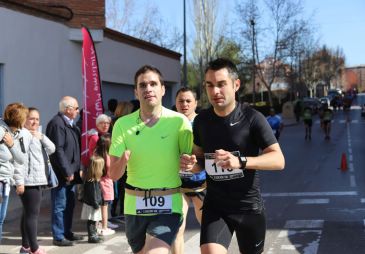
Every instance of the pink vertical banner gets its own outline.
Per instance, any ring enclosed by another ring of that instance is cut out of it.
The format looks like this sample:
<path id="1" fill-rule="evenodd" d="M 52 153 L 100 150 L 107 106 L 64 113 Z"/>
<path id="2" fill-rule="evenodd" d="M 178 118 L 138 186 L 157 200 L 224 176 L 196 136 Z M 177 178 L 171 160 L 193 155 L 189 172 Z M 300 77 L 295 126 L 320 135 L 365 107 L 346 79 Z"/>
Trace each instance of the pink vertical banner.
<path id="1" fill-rule="evenodd" d="M 82 119 L 81 152 L 81 160 L 83 165 L 87 166 L 89 161 L 88 154 L 88 148 L 89 144 L 88 133 L 91 129 L 96 129 L 96 117 L 104 112 L 102 97 L 100 77 L 97 56 L 91 34 L 86 27 L 82 27 L 83 42 L 82 45 L 82 68 L 83 90 L 83 106 Z"/>

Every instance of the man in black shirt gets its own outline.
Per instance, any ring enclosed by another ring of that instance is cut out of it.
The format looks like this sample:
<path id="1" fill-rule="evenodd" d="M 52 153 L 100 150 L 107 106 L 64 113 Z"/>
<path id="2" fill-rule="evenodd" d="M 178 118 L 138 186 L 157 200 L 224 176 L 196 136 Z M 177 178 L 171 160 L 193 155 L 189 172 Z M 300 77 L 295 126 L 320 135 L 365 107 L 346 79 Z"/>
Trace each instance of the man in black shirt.
<path id="1" fill-rule="evenodd" d="M 235 100 L 235 94 L 241 86 L 236 67 L 231 61 L 224 59 L 217 59 L 209 63 L 205 73 L 205 80 L 204 85 L 212 107 L 202 111 L 195 119 L 193 127 L 194 137 L 193 155 L 181 155 L 181 169 L 192 170 L 197 157 L 200 163 L 195 168 L 205 168 L 208 175 L 207 180 L 207 193 L 204 201 L 200 243 L 202 253 L 226 253 L 233 235 L 235 231 L 241 254 L 263 253 L 266 225 L 263 202 L 260 194 L 258 170 L 280 170 L 284 168 L 285 161 L 279 145 L 268 123 L 263 115 L 250 107 Z M 201 162 L 204 157 L 206 163 Z"/>

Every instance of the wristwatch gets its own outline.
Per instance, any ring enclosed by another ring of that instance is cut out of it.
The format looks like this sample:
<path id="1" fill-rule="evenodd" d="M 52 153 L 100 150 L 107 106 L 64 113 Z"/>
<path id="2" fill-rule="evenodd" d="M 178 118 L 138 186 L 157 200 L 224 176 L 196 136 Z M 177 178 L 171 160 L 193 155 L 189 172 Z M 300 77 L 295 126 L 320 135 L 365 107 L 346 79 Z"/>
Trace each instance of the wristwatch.
<path id="1" fill-rule="evenodd" d="M 244 156 L 237 156 L 240 164 L 240 169 L 245 169 L 247 161 L 247 158 Z"/>

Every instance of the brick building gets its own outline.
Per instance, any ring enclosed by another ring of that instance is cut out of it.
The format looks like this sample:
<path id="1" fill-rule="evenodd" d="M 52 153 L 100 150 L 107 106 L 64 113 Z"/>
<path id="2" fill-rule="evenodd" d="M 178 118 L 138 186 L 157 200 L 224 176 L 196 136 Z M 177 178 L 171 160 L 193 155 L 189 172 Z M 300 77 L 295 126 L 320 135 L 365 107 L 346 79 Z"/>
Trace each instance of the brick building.
<path id="1" fill-rule="evenodd" d="M 144 64 L 151 64 L 160 69 L 166 82 L 166 94 L 163 102 L 165 106 L 170 107 L 174 102 L 174 95 L 180 84 L 180 54 L 175 52 L 112 30 L 105 27 L 105 0 L 90 0 L 86 1 L 74 0 L 11 0 L 0 0 L 0 109 L 1 115 L 5 106 L 12 102 L 19 101 L 28 106 L 35 106 L 41 110 L 43 126 L 58 110 L 58 101 L 65 95 L 75 96 L 81 105 L 82 93 L 81 60 L 81 46 L 82 42 L 81 25 L 87 26 L 90 30 L 94 40 L 99 62 L 104 104 L 108 99 L 129 100 L 134 99 L 133 85 L 135 71 Z"/>

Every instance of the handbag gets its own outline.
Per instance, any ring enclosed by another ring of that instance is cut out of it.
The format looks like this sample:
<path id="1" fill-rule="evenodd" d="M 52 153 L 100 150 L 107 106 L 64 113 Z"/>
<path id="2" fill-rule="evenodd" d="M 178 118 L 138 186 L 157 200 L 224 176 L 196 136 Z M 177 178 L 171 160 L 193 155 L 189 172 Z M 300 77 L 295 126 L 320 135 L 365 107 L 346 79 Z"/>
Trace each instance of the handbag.
<path id="1" fill-rule="evenodd" d="M 59 183 L 58 180 L 58 179 L 51 165 L 49 157 L 44 148 L 42 144 L 42 152 L 45 164 L 45 171 L 47 182 L 47 186 L 46 184 L 45 189 L 51 189 L 57 187 Z"/>

